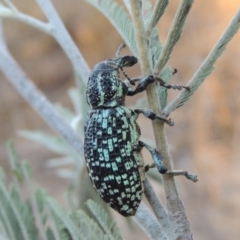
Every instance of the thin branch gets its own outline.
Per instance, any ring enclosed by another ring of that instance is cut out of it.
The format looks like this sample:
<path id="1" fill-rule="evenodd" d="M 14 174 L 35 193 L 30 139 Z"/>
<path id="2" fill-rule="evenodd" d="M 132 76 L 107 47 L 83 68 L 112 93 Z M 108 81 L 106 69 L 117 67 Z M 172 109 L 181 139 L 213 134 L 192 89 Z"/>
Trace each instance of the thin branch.
<path id="1" fill-rule="evenodd" d="M 51 34 L 51 28 L 50 24 L 45 23 L 30 16 L 22 13 L 18 11 L 13 11 L 13 10 L 9 8 L 4 6 L 5 5 L 0 4 L 0 17 L 6 18 L 10 18 L 15 19 L 30 25 L 48 34 Z"/>
<path id="2" fill-rule="evenodd" d="M 0 28 L 0 68 L 3 73 L 6 77 L 22 96 L 38 113 L 49 125 L 53 129 L 68 142 L 78 153 L 83 154 L 83 142 L 81 138 L 65 123 L 59 114 L 55 110 L 51 104 L 47 99 L 36 87 L 26 75 L 18 64 L 13 58 L 10 54 L 5 43 L 2 31 L 2 28 Z"/>
<path id="3" fill-rule="evenodd" d="M 15 5 L 10 1 L 12 0 L 4 0 L 4 1 L 6 4 L 7 5 L 14 11 L 17 12 L 18 10 Z"/>
<path id="4" fill-rule="evenodd" d="M 171 226 L 169 222 L 168 215 L 165 209 L 162 204 L 160 199 L 159 199 L 150 183 L 149 178 L 148 180 L 147 176 L 144 182 L 144 191 L 145 195 L 153 210 L 160 224 L 168 236 L 171 236 Z"/>
<path id="5" fill-rule="evenodd" d="M 219 40 L 213 48 L 209 54 L 200 67 L 188 83 L 187 85 L 190 89 L 190 91 L 185 90 L 180 93 L 174 100 L 167 105 L 163 112 L 164 115 L 167 116 L 176 109 L 185 103 L 190 97 L 197 89 L 202 83 L 205 79 L 213 70 L 213 66 L 218 58 L 222 53 L 225 49 L 228 43 L 238 31 L 240 26 L 240 9 L 239 9 L 222 35 Z"/>
<path id="6" fill-rule="evenodd" d="M 22 13 L 18 11 L 13 10 L 0 4 L 0 17 L 16 19 L 32 26 L 44 32 L 53 36 L 60 45 L 70 60 L 73 65 L 74 69 L 78 76 L 81 76 L 86 85 L 90 72 L 90 70 L 87 64 L 76 45 L 67 31 L 60 18 L 50 1 L 40 0 L 36 0 L 48 19 L 49 23 L 45 23 L 28 15 Z M 81 84 L 77 82 L 78 87 Z"/>
<path id="7" fill-rule="evenodd" d="M 181 200 L 178 194 L 177 190 L 173 176 L 163 175 L 163 180 L 166 197 L 166 202 L 169 213 L 169 219 L 171 223 L 173 233 L 173 237 L 177 238 L 177 237 L 181 236 L 185 239 L 191 239 L 192 235 L 189 222 L 183 205 Z M 149 61 L 147 57 L 147 48 L 146 41 L 143 36 L 145 36 L 143 26 L 143 22 L 141 18 L 141 6 L 139 1 L 134 0 L 130 0 L 131 10 L 134 27 L 139 54 L 140 61 L 143 73 L 143 75 L 149 74 L 151 69 L 150 68 Z M 157 149 L 161 152 L 165 166 L 170 170 L 172 169 L 172 160 L 169 152 L 163 123 L 155 121 L 153 121 L 153 128 L 155 136 Z M 158 99 L 158 95 L 156 91 L 156 83 L 153 83 L 148 87 L 147 92 L 149 106 L 155 113 L 160 114 L 160 107 L 157 100 Z"/>
<path id="8" fill-rule="evenodd" d="M 147 235 L 150 239 L 155 240 L 167 240 L 166 236 L 162 228 L 159 224 L 156 219 L 147 208 L 143 203 L 141 203 L 138 209 L 136 214 L 133 218 Z"/>
<path id="9" fill-rule="evenodd" d="M 63 24 L 58 14 L 54 8 L 50 0 L 49 1 L 43 0 L 36 0 L 38 4 L 41 8 L 45 14 L 49 22 L 52 26 L 52 34 L 61 46 L 69 58 L 72 63 L 74 67 L 75 72 L 77 72 L 81 77 L 86 84 L 90 74 L 90 70 L 85 60 L 74 42 Z"/>
<path id="10" fill-rule="evenodd" d="M 184 25 L 187 16 L 190 10 L 193 3 L 193 0 L 181 0 L 181 2 L 179 6 L 173 22 L 167 37 L 167 39 L 161 54 L 154 70 L 154 74 L 158 76 L 162 70 L 168 60 L 173 49 L 176 43 L 179 39 L 181 35 L 182 29 Z"/>
<path id="11" fill-rule="evenodd" d="M 166 197 L 166 202 L 169 214 L 169 219 L 171 223 L 173 233 L 173 237 L 177 239 L 180 236 L 185 239 L 191 239 L 192 235 L 189 222 L 183 205 L 181 200 L 178 194 L 177 190 L 173 176 L 163 175 L 163 180 Z M 146 39 L 144 39 L 145 34 L 144 31 L 142 18 L 141 13 L 141 1 L 134 0 L 130 0 L 130 2 L 132 17 L 136 38 L 136 40 L 139 52 L 139 56 L 143 75 L 148 75 L 151 71 L 149 63 L 149 59 L 147 57 L 147 48 Z M 163 123 L 157 121 L 153 121 L 153 127 L 156 143 L 157 148 L 161 153 L 165 165 L 170 171 L 172 168 L 172 160 L 169 152 Z M 156 89 L 156 83 L 153 83 L 148 87 L 147 92 L 149 107 L 156 113 L 160 115 L 161 111 L 160 107 L 158 103 L 158 95 Z"/>

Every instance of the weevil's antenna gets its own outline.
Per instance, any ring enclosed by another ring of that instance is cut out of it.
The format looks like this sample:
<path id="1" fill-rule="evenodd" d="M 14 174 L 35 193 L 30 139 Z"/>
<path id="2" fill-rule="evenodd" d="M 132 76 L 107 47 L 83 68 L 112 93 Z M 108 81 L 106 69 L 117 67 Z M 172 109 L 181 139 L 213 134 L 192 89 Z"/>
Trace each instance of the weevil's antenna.
<path id="1" fill-rule="evenodd" d="M 131 85 L 135 85 L 135 82 L 130 79 L 130 78 L 123 69 L 124 68 L 120 67 L 119 68 L 122 72 L 123 74 L 130 83 Z M 119 47 L 116 53 L 116 57 L 121 57 L 120 54 L 121 50 L 126 47 L 126 44 L 124 43 L 122 43 Z"/>
<path id="2" fill-rule="evenodd" d="M 119 47 L 116 53 L 116 56 L 119 57 L 120 57 L 120 53 L 122 49 L 126 47 L 126 44 L 124 43 L 122 43 Z"/>
<path id="3" fill-rule="evenodd" d="M 120 68 L 120 69 L 125 77 L 126 77 L 128 81 L 129 81 L 131 85 L 135 85 L 135 81 L 131 80 L 130 78 L 123 69 L 124 68 Z"/>

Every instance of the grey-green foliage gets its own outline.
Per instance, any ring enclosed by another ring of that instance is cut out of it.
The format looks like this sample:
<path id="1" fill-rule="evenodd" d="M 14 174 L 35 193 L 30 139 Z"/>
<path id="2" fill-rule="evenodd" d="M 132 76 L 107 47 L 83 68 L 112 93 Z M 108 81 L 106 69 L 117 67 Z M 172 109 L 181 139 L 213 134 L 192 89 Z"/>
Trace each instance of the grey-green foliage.
<path id="1" fill-rule="evenodd" d="M 157 71 L 161 71 L 169 59 L 174 47 L 179 39 L 181 35 L 182 31 L 185 21 L 193 3 L 193 0 L 182 0 L 180 4 L 171 27 L 169 31 L 167 39 L 162 52 L 160 56 L 159 57 L 158 63 L 156 67 Z"/>
<path id="2" fill-rule="evenodd" d="M 148 26 L 148 28 L 155 28 L 163 14 L 164 14 L 166 8 L 169 2 L 168 0 L 160 0 L 162 1 L 158 1 L 155 6 L 152 14 L 152 18 Z"/>
<path id="3" fill-rule="evenodd" d="M 168 114 L 178 108 L 182 106 L 193 94 L 206 78 L 206 77 L 210 75 L 214 68 L 214 65 L 216 61 L 221 55 L 229 42 L 237 32 L 239 30 L 240 26 L 240 10 L 237 11 L 239 12 L 237 12 L 224 33 L 211 51 L 205 60 L 197 71 L 193 76 L 190 81 L 189 80 L 188 86 L 190 89 L 190 91 L 183 91 L 177 99 L 169 104 L 164 110 L 165 113 Z"/>
<path id="4" fill-rule="evenodd" d="M 30 169 L 28 165 L 19 161 L 14 147 L 12 143 L 8 143 L 9 158 L 11 159 L 11 164 L 13 180 L 11 184 L 7 184 L 3 170 L 0 167 L 0 239 L 9 240 L 36 240 L 40 239 L 47 240 L 68 240 L 97 239 L 101 240 L 116 239 L 122 239 L 115 224 L 109 226 L 109 221 L 105 212 L 100 206 L 93 202 L 91 203 L 93 207 L 93 211 L 97 213 L 101 212 L 101 215 L 106 217 L 97 218 L 97 221 L 88 216 L 87 214 L 80 210 L 73 210 L 70 212 L 60 207 L 56 200 L 55 200 L 48 195 L 45 190 L 40 187 L 32 191 L 32 187 L 30 179 Z M 21 179 L 20 184 L 18 181 L 21 175 Z M 28 193 L 23 194 L 26 189 Z M 99 224 L 98 220 L 102 221 Z"/>

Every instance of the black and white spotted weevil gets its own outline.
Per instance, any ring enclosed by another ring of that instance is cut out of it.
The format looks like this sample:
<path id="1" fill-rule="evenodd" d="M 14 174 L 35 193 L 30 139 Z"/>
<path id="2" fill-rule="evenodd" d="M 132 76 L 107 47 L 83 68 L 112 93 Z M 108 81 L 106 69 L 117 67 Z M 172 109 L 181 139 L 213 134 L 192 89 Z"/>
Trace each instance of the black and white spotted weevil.
<path id="1" fill-rule="evenodd" d="M 150 166 L 144 166 L 144 162 L 141 153 L 142 148 L 146 147 L 150 152 L 157 168 L 160 173 L 164 174 L 167 170 L 163 163 L 160 155 L 156 150 L 140 140 L 140 129 L 136 121 L 140 113 L 151 119 L 159 119 L 171 125 L 171 121 L 156 115 L 151 109 L 138 109 L 132 110 L 125 106 L 125 97 L 134 95 L 145 90 L 156 79 L 151 75 L 141 79 L 134 91 L 131 87 L 135 83 L 129 79 L 123 69 L 123 67 L 130 67 L 137 63 L 137 58 L 133 56 L 122 56 L 117 55 L 116 59 L 111 59 L 101 62 L 96 65 L 91 73 L 88 81 L 86 95 L 87 101 L 91 108 L 85 126 L 85 137 L 84 148 L 85 158 L 90 178 L 94 187 L 105 202 L 122 215 L 126 217 L 135 215 L 142 198 L 143 188 L 143 182 L 145 178 L 145 172 Z M 127 78 L 124 82 L 120 79 L 119 70 L 121 70 Z"/>

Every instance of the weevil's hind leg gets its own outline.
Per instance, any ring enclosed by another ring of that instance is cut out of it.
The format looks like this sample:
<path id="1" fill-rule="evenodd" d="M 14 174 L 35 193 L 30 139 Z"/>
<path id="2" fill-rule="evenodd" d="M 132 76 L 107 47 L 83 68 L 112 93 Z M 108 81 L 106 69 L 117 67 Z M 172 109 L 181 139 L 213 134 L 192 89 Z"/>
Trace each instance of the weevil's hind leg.
<path id="1" fill-rule="evenodd" d="M 170 175 L 173 176 L 177 176 L 182 175 L 186 177 L 188 179 L 194 182 L 197 182 L 198 180 L 198 179 L 197 175 L 191 174 L 184 170 L 174 170 L 168 171 L 166 167 L 163 162 L 162 158 L 160 154 L 156 149 L 151 147 L 145 143 L 141 141 L 139 141 L 139 145 L 143 147 L 146 147 L 152 156 L 154 163 L 150 165 L 146 165 L 144 168 L 145 172 L 146 172 L 151 168 L 157 167 L 158 171 L 162 174 Z"/>
<path id="2" fill-rule="evenodd" d="M 154 162 L 156 167 L 157 167 L 158 171 L 163 174 L 167 172 L 167 169 L 163 162 L 162 158 L 160 154 L 156 149 L 151 147 L 145 143 L 141 141 L 139 141 L 139 145 L 142 146 L 146 147 L 150 153 Z M 149 165 L 148 167 L 144 170 L 148 170 L 149 169 Z"/>
<path id="3" fill-rule="evenodd" d="M 164 121 L 162 122 L 169 124 L 167 125 L 173 126 L 174 124 L 174 123 L 169 117 L 169 119 L 162 117 L 159 116 L 150 109 L 135 109 L 134 112 L 138 114 L 142 113 L 144 116 L 152 120 L 158 119 L 159 120 Z"/>

